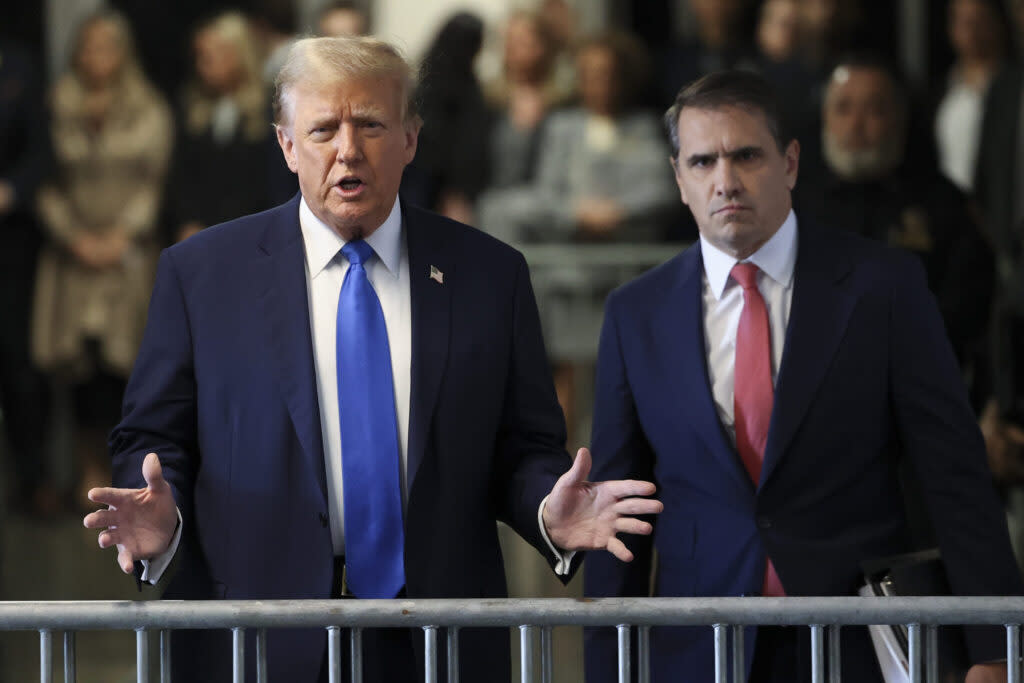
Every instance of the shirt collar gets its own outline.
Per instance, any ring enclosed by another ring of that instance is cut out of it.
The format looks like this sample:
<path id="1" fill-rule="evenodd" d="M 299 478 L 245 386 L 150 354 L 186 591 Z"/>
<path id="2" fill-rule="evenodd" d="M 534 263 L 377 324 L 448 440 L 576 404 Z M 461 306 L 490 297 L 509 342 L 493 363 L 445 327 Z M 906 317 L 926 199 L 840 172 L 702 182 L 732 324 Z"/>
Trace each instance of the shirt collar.
<path id="1" fill-rule="evenodd" d="M 795 214 L 791 209 L 783 224 L 770 239 L 745 261 L 753 263 L 776 282 L 784 288 L 788 288 L 792 283 L 797 251 L 797 223 Z M 739 261 L 715 247 L 708 241 L 700 235 L 701 251 L 707 281 L 716 299 L 720 299 L 727 284 L 733 266 Z"/>
<path id="2" fill-rule="evenodd" d="M 304 197 L 300 200 L 299 220 L 305 246 L 306 259 L 311 279 L 315 278 L 323 269 L 327 267 L 346 243 L 340 235 L 317 217 L 308 206 Z M 365 240 L 372 248 L 392 276 L 398 279 L 401 253 L 402 215 L 400 204 L 397 198 L 386 220 Z"/>

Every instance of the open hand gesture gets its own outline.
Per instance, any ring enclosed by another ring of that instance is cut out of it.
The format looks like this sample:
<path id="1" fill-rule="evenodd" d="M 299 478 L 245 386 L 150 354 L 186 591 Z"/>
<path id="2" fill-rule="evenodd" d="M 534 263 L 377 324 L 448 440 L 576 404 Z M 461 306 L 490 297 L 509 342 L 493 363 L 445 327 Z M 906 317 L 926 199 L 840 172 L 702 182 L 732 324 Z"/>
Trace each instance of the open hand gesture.
<path id="1" fill-rule="evenodd" d="M 158 457 L 155 453 L 149 453 L 143 462 L 142 473 L 147 486 L 140 489 L 124 489 L 108 487 L 91 489 L 87 494 L 91 501 L 106 505 L 108 509 L 89 513 L 83 520 L 84 527 L 92 529 L 101 529 L 98 540 L 101 548 L 116 546 L 118 550 L 117 562 L 125 573 L 132 573 L 134 561 L 149 559 L 165 551 L 173 538 L 177 522 L 176 504 L 170 486 L 163 477 Z"/>
<path id="2" fill-rule="evenodd" d="M 653 483 L 634 480 L 591 482 L 586 480 L 592 465 L 591 455 L 587 448 L 580 448 L 570 470 L 557 481 L 548 498 L 543 512 L 544 524 L 553 543 L 564 550 L 585 550 L 606 549 L 622 561 L 632 561 L 633 555 L 618 537 L 616 533 L 650 534 L 654 529 L 649 522 L 637 519 L 636 515 L 658 514 L 663 510 L 663 504 L 656 500 L 638 497 L 652 495 L 656 489 Z"/>

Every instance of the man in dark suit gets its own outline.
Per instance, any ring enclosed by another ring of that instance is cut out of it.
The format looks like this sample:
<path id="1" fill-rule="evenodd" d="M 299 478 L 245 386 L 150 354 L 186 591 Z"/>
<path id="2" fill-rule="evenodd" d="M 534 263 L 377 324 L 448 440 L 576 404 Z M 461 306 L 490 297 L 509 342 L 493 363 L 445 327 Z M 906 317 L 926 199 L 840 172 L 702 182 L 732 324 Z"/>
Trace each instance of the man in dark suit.
<path id="1" fill-rule="evenodd" d="M 590 461 L 585 448 L 566 474 L 565 433 L 547 365 L 526 265 L 520 254 L 476 230 L 402 204 L 396 199 L 402 171 L 415 154 L 420 123 L 409 97 L 412 71 L 391 45 L 367 38 L 324 38 L 298 41 L 277 79 L 277 137 L 289 166 L 298 176 L 301 194 L 281 207 L 214 227 L 164 252 L 153 294 L 146 334 L 126 393 L 123 420 L 111 435 L 115 485 L 128 488 L 94 489 L 90 498 L 111 508 L 87 515 L 86 526 L 101 529 L 100 546 L 117 546 L 119 565 L 129 573 L 135 560 L 146 560 L 146 580 L 156 579 L 173 556 L 178 567 L 166 595 L 179 598 L 502 597 L 506 591 L 495 520 L 505 520 L 543 553 L 562 577 L 571 574 L 571 550 L 605 547 L 630 559 L 615 531 L 650 531 L 649 523 L 621 516 L 660 510 L 657 502 L 619 499 L 653 492 L 644 482 L 585 483 Z M 305 683 L 324 679 L 324 633 L 295 630 L 269 634 L 269 678 Z M 408 631 L 368 631 L 364 663 L 366 680 L 412 681 L 422 669 L 422 644 Z M 224 634 L 178 632 L 176 680 L 226 680 L 230 663 Z M 507 680 L 509 664 L 507 633 L 467 629 L 462 634 L 462 680 Z"/>
<path id="2" fill-rule="evenodd" d="M 651 538 L 626 541 L 637 560 L 630 564 L 593 556 L 588 563 L 585 590 L 588 596 L 784 596 L 854 595 L 863 580 L 861 562 L 908 551 L 912 547 L 896 468 L 907 458 L 924 495 L 952 588 L 957 594 L 1007 594 L 1021 591 L 1002 513 L 985 464 L 983 446 L 935 303 L 928 292 L 921 267 L 912 256 L 845 232 L 817 229 L 794 216 L 789 195 L 797 180 L 799 144 L 782 136 L 773 92 L 759 76 L 723 71 L 703 78 L 681 91 L 666 117 L 676 150 L 672 161 L 681 195 L 699 223 L 700 243 L 609 296 L 599 352 L 593 443 L 595 476 L 635 476 L 656 481 L 664 507 Z M 788 682 L 810 679 L 808 629 L 749 626 L 744 640 L 749 680 Z M 652 681 L 705 681 L 713 679 L 712 632 L 706 628 L 656 628 L 651 635 Z M 881 681 L 866 629 L 842 629 L 842 680 Z M 587 635 L 587 680 L 602 681 L 609 670 L 608 630 L 593 629 Z M 1001 629 L 968 632 L 971 661 L 988 662 L 1005 656 Z M 969 680 L 1005 680 L 1005 664 L 975 665 Z M 650 586 L 652 550 L 657 550 L 657 572 Z"/>

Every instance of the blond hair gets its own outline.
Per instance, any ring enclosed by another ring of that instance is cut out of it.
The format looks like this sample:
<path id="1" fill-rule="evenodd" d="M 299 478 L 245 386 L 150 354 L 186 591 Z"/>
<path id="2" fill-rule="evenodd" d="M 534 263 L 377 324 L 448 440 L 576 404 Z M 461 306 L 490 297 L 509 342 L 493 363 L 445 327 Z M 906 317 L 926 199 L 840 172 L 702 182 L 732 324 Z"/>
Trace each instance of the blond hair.
<path id="1" fill-rule="evenodd" d="M 218 15 L 200 26 L 194 35 L 210 30 L 232 45 L 238 56 L 242 71 L 240 85 L 231 95 L 242 114 L 244 137 L 252 142 L 267 136 L 266 106 L 266 99 L 253 37 L 245 16 L 236 11 L 229 11 Z M 185 116 L 186 126 L 190 133 L 200 134 L 210 125 L 217 98 L 206 92 L 197 81 L 187 87 L 184 93 Z"/>
<path id="2" fill-rule="evenodd" d="M 416 73 L 397 47 L 385 41 L 368 37 L 321 37 L 298 40 L 291 48 L 284 64 L 276 78 L 273 104 L 275 123 L 279 126 L 290 126 L 294 112 L 294 89 L 300 85 L 313 86 L 328 85 L 344 80 L 392 78 L 398 82 L 403 110 L 402 118 L 405 123 L 419 124 L 418 108 L 414 97 Z"/>

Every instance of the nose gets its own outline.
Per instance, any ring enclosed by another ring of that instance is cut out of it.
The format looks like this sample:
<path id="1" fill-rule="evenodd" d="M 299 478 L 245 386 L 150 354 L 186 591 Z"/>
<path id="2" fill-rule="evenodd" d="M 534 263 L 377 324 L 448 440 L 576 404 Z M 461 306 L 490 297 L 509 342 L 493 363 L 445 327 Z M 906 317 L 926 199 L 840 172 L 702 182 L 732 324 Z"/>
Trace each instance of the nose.
<path id="1" fill-rule="evenodd" d="M 340 127 L 337 138 L 337 146 L 336 161 L 343 164 L 350 165 L 363 159 L 362 142 L 355 126 L 345 124 Z"/>
<path id="2" fill-rule="evenodd" d="M 725 158 L 721 158 L 716 166 L 715 183 L 715 190 L 717 195 L 729 198 L 737 196 L 742 191 L 742 184 L 732 160 Z"/>

